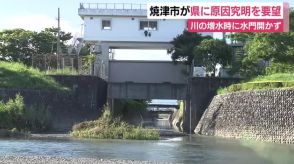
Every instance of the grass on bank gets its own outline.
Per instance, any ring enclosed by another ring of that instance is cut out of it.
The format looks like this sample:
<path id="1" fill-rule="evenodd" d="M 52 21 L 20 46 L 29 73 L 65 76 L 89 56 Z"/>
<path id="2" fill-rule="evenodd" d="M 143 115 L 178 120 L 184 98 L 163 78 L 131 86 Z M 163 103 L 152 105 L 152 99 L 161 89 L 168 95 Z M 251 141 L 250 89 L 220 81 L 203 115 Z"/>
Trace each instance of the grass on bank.
<path id="1" fill-rule="evenodd" d="M 14 62 L 8 62 L 0 61 L 0 88 L 11 88 L 32 89 L 43 89 L 52 90 L 65 91 L 69 89 L 65 87 L 55 81 L 52 77 L 46 76 L 46 74 L 38 70 L 31 67 L 28 67 L 23 64 Z"/>
<path id="2" fill-rule="evenodd" d="M 102 115 L 98 120 L 92 121 L 88 121 L 77 124 L 73 126 L 73 130 L 71 133 L 72 136 L 80 138 L 84 138 L 105 139 L 126 139 L 147 140 L 158 140 L 160 136 L 158 131 L 154 129 L 149 129 L 141 127 L 138 127 L 134 126 L 122 121 L 118 118 L 113 118 L 110 111 L 107 106 L 105 109 Z"/>
<path id="3" fill-rule="evenodd" d="M 257 90 L 276 89 L 281 89 L 294 88 L 294 73 L 278 73 L 274 74 L 261 76 L 259 76 L 246 82 L 241 83 L 237 84 L 230 85 L 229 87 L 219 89 L 218 92 L 218 94 L 224 94 L 233 92 L 244 91 Z"/>

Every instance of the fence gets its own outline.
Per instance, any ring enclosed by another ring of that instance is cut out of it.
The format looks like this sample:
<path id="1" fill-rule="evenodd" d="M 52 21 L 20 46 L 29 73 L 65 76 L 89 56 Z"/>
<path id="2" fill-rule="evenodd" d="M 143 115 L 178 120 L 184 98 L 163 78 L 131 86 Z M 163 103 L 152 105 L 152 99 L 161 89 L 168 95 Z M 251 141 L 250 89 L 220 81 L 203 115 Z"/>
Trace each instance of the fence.
<path id="1" fill-rule="evenodd" d="M 80 3 L 80 9 L 114 9 L 131 10 L 146 10 L 147 6 L 146 4 L 140 4 L 124 3 Z"/>
<path id="2" fill-rule="evenodd" d="M 57 54 L 39 54 L 33 56 L 32 59 L 31 63 L 33 67 L 45 72 L 49 74 L 61 74 L 82 75 L 90 75 L 99 76 L 101 69 L 102 68 L 100 63 L 96 61 L 95 62 L 95 57 L 93 56 L 89 58 L 89 56 L 65 55 L 59 55 L 57 58 Z"/>

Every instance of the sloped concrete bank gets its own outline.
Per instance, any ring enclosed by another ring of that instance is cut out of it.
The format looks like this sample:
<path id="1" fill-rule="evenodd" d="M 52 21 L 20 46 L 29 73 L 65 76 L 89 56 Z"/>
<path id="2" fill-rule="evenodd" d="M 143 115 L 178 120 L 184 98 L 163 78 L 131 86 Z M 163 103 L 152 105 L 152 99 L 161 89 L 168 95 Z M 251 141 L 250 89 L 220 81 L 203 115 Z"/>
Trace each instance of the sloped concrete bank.
<path id="1" fill-rule="evenodd" d="M 194 132 L 203 135 L 219 136 L 220 137 L 242 139 L 250 139 L 262 141 L 282 143 L 294 143 L 294 89 L 289 89 L 285 90 L 275 90 L 259 91 L 239 92 L 215 96 L 203 115 Z"/>

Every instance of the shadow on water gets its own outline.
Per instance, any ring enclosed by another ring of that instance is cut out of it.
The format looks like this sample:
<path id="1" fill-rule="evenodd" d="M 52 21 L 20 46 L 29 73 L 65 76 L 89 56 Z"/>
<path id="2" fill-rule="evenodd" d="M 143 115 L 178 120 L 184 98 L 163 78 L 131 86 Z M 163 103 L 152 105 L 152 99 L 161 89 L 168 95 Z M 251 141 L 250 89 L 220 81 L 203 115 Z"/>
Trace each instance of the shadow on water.
<path id="1" fill-rule="evenodd" d="M 164 140 L 154 141 L 113 140 L 0 140 L 0 156 L 3 155 L 40 155 L 64 157 L 88 157 L 93 158 L 116 159 L 144 160 L 172 162 L 177 163 L 225 164 L 274 164 L 293 163 L 293 155 L 294 149 L 293 145 L 285 145 L 262 143 L 247 142 L 234 140 L 230 140 L 212 137 L 204 137 L 195 136 L 191 137 L 185 137 L 169 138 Z"/>
<path id="2" fill-rule="evenodd" d="M 269 161 L 269 163 L 276 164 L 287 164 L 294 163 L 294 145 L 278 144 L 269 143 L 263 142 L 258 142 L 250 140 L 242 140 L 241 142 L 241 146 L 242 145 L 249 148 L 253 151 L 260 157 Z"/>

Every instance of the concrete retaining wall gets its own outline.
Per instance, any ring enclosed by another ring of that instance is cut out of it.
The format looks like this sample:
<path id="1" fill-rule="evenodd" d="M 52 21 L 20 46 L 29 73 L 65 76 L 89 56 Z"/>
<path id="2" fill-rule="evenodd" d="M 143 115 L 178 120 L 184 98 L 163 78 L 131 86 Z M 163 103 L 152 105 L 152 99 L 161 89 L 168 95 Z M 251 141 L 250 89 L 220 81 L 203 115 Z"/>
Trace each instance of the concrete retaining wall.
<path id="1" fill-rule="evenodd" d="M 199 134 L 241 139 L 242 138 L 281 143 L 294 143 L 294 89 L 290 90 L 276 90 L 260 91 L 240 92 L 223 95 L 218 95 L 214 97 L 211 103 L 203 115 L 194 132 Z"/>
<path id="2" fill-rule="evenodd" d="M 217 89 L 221 87 L 225 87 L 238 82 L 241 80 L 237 78 L 228 78 L 208 77 L 195 77 L 189 80 L 190 87 L 190 101 L 188 101 L 188 97 L 186 103 L 190 103 L 191 107 L 191 131 L 193 131 L 201 118 L 202 115 L 216 93 Z M 184 113 L 183 126 L 183 131 L 187 132 L 188 134 L 190 131 L 190 111 L 185 111 Z"/>
<path id="3" fill-rule="evenodd" d="M 24 97 L 24 101 L 26 106 L 37 105 L 42 105 L 47 107 L 51 114 L 52 124 L 51 131 L 66 131 L 70 130 L 73 124 L 86 120 L 89 120 L 97 118 L 101 112 L 101 108 L 106 102 L 107 83 L 103 80 L 97 77 L 87 76 L 53 76 L 57 81 L 66 86 L 72 89 L 72 92 L 68 93 L 44 90 L 17 89 L 6 89 L 0 88 L 0 100 L 6 101 L 11 98 L 14 98 L 18 93 Z"/>

